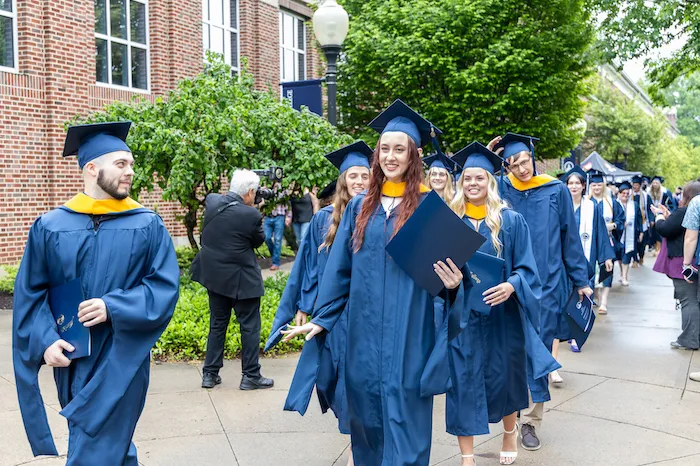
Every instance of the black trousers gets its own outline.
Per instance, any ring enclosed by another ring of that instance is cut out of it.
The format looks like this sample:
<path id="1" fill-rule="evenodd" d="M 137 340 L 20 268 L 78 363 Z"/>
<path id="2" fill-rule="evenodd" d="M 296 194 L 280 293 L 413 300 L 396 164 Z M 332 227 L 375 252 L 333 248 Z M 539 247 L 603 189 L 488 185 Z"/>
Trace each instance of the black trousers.
<path id="1" fill-rule="evenodd" d="M 232 308 L 233 308 L 240 327 L 242 351 L 242 373 L 247 376 L 256 377 L 260 376 L 259 354 L 261 325 L 260 308 L 260 297 L 239 300 L 208 291 L 210 308 L 210 329 L 208 338 L 205 362 L 203 372 L 217 374 L 223 366 L 223 360 L 226 332 L 230 321 Z"/>

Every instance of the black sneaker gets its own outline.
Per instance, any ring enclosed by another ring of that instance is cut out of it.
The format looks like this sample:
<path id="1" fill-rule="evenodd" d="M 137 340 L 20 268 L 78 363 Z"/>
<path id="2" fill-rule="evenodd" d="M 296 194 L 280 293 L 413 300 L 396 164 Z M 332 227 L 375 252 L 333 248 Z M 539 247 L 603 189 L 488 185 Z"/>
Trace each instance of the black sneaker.
<path id="1" fill-rule="evenodd" d="M 521 427 L 521 443 L 524 449 L 531 451 L 539 450 L 541 448 L 541 444 L 533 425 L 525 423 Z"/>
<path id="2" fill-rule="evenodd" d="M 254 377 L 243 375 L 239 388 L 242 390 L 251 390 L 272 388 L 274 385 L 274 380 L 262 376 Z"/>
<path id="3" fill-rule="evenodd" d="M 221 383 L 221 377 L 216 374 L 207 372 L 203 374 L 202 383 L 201 387 L 209 389 Z"/>

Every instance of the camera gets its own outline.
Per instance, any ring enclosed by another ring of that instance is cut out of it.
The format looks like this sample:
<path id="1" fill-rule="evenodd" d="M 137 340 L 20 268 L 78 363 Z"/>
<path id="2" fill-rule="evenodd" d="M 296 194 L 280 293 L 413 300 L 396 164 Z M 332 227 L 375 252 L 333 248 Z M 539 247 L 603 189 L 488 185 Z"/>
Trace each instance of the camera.
<path id="1" fill-rule="evenodd" d="M 283 169 L 280 167 L 273 166 L 268 169 L 257 169 L 252 171 L 262 178 L 266 178 L 273 182 L 277 182 L 282 180 L 284 176 Z"/>
<path id="2" fill-rule="evenodd" d="M 271 189 L 263 187 L 259 187 L 256 192 L 255 198 L 254 200 L 254 204 L 259 204 L 264 200 L 269 200 L 273 198 L 274 194 L 274 193 Z"/>

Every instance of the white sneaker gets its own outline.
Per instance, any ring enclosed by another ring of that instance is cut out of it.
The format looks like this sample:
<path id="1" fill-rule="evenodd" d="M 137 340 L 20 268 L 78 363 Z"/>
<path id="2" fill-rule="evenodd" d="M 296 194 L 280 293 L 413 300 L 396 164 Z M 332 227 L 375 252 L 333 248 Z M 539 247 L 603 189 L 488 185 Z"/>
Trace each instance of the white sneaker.
<path id="1" fill-rule="evenodd" d="M 689 379 L 698 382 L 700 382 L 700 372 L 691 372 L 689 375 Z"/>
<path id="2" fill-rule="evenodd" d="M 622 279 L 622 286 L 629 286 L 629 281 L 625 279 Z"/>

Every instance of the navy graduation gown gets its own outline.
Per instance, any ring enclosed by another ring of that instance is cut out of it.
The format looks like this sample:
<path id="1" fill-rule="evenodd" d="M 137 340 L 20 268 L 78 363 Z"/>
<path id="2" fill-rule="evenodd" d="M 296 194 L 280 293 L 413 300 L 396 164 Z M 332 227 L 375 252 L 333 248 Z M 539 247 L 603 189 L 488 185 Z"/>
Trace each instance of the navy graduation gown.
<path id="1" fill-rule="evenodd" d="M 499 238 L 503 245 L 501 256 L 505 261 L 505 279 L 514 286 L 515 292 L 507 302 L 491 308 L 490 314 L 480 314 L 472 310 L 467 328 L 450 343 L 450 355 L 454 363 L 453 386 L 447 395 L 446 417 L 447 431 L 453 435 L 469 436 L 489 433 L 488 424 L 500 422 L 504 417 L 528 406 L 527 355 L 533 364 L 533 372 L 541 377 L 560 367 L 540 339 L 530 321 L 539 317 L 539 302 L 542 290 L 532 249 L 529 229 L 522 215 L 510 209 L 504 209 L 502 213 L 502 223 Z M 496 256 L 496 250 L 491 240 L 491 232 L 486 223 L 481 221 L 478 232 L 488 240 L 479 248 L 481 252 Z M 470 300 L 483 299 L 483 296 L 471 295 Z M 468 218 L 464 216 L 464 222 L 474 228 Z"/>
<path id="2" fill-rule="evenodd" d="M 449 327 L 456 322 L 466 325 L 469 280 L 463 282 L 451 295 L 451 311 L 442 321 L 440 329 L 436 331 L 434 322 L 435 298 L 421 288 L 395 264 L 385 249 L 392 236 L 396 211 L 387 219 L 384 209 L 380 204 L 368 223 L 362 247 L 354 253 L 351 238 L 365 195 L 361 193 L 350 202 L 345 212 L 329 257 L 319 293 L 313 322 L 332 332 L 344 310 L 347 315 L 346 383 L 352 445 L 355 464 L 366 466 L 428 466 L 431 446 L 433 395 L 446 392 L 449 386 L 448 340 L 459 333 L 459 328 Z"/>
<path id="3" fill-rule="evenodd" d="M 604 202 L 610 202 L 612 212 L 612 216 L 608 215 L 606 217 L 605 208 L 605 204 L 601 201 L 591 198 L 596 205 L 601 205 L 603 219 L 606 224 L 611 222 L 615 224 L 615 229 L 609 234 L 612 241 L 613 250 L 615 254 L 614 259 L 621 260 L 623 252 L 622 249 L 622 235 L 624 231 L 626 216 L 624 208 L 616 199 L 610 197 Z M 609 277 L 604 283 L 604 287 L 611 287 L 612 283 L 612 277 Z"/>
<path id="4" fill-rule="evenodd" d="M 136 451 L 131 439 L 144 404 L 148 385 L 151 349 L 170 321 L 178 298 L 179 270 L 172 242 L 160 217 L 148 209 L 140 208 L 103 216 L 97 228 L 90 215 L 75 212 L 64 206 L 41 216 L 32 226 L 16 281 L 13 315 L 13 358 L 19 401 L 26 432 L 34 455 L 57 455 L 38 385 L 38 374 L 45 349 L 60 338 L 48 304 L 48 289 L 80 276 L 85 299 L 103 298 L 108 311 L 108 321 L 91 328 L 91 356 L 74 360 L 65 368 L 54 368 L 54 375 L 63 416 L 67 418 L 70 431 L 68 465 L 137 466 Z"/>
<path id="5" fill-rule="evenodd" d="M 543 287 L 540 308 L 539 330 L 541 339 L 550 351 L 558 329 L 559 317 L 572 290 L 571 283 L 578 289 L 589 285 L 588 263 L 583 252 L 579 236 L 579 231 L 573 211 L 573 204 L 570 193 L 564 184 L 555 179 L 533 188 L 520 191 L 513 186 L 509 176 L 505 178 L 502 197 L 511 205 L 514 210 L 523 215 L 529 227 L 539 276 Z M 529 385 L 533 402 L 545 402 L 550 400 L 547 377 L 534 378 L 533 374 L 529 373 Z"/>
<path id="6" fill-rule="evenodd" d="M 349 421 L 345 388 L 345 358 L 347 315 L 343 314 L 330 334 L 318 336 L 304 345 L 298 366 L 283 409 L 305 414 L 313 391 L 314 384 L 308 382 L 314 380 L 319 401 L 324 413 L 330 408 L 337 417 L 340 433 L 350 434 Z M 265 348 L 266 352 L 283 337 L 280 332 L 293 319 L 298 309 L 313 316 L 313 309 L 329 255 L 329 248 L 318 249 L 324 242 L 332 221 L 334 206 L 327 206 L 317 212 L 312 219 L 307 234 L 301 244 L 272 326 L 272 331 Z M 304 369 L 311 371 L 307 374 Z"/>

